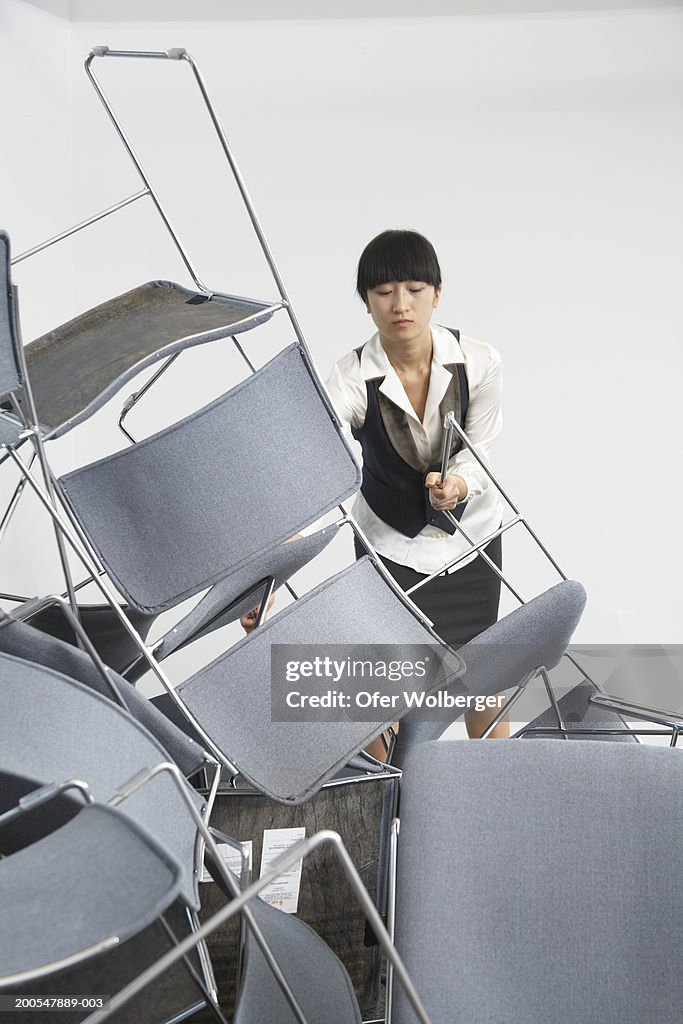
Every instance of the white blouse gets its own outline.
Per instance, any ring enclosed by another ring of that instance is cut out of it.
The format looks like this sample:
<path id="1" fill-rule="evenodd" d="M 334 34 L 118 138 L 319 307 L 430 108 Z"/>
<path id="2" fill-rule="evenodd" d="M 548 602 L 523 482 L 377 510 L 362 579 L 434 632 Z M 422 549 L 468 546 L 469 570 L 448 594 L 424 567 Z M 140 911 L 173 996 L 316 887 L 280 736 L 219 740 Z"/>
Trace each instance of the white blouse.
<path id="1" fill-rule="evenodd" d="M 355 427 L 363 426 L 367 409 L 366 380 L 381 376 L 385 378 L 378 389 L 406 413 L 410 431 L 420 457 L 430 464 L 440 463 L 443 427 L 438 408 L 453 378 L 444 365 L 464 362 L 469 386 L 469 402 L 464 428 L 483 459 L 488 462 L 489 449 L 502 427 L 501 397 L 502 373 L 500 356 L 491 346 L 463 335 L 458 342 L 452 333 L 444 327 L 432 325 L 433 353 L 429 387 L 423 421 L 419 420 L 397 374 L 382 347 L 377 332 L 363 347 L 360 362 L 354 350 L 337 362 L 325 386 L 340 419 Z M 468 544 L 458 531 L 452 536 L 429 524 L 413 539 L 392 528 L 375 514 L 359 492 L 356 497 L 353 511 L 359 525 L 382 556 L 425 574 L 433 573 L 467 549 Z M 467 482 L 468 502 L 461 520 L 462 526 L 475 541 L 479 541 L 498 528 L 502 517 L 502 504 L 499 494 L 468 449 L 463 447 L 449 462 L 449 475 L 458 474 Z M 461 567 L 477 556 L 473 553 L 456 567 Z"/>

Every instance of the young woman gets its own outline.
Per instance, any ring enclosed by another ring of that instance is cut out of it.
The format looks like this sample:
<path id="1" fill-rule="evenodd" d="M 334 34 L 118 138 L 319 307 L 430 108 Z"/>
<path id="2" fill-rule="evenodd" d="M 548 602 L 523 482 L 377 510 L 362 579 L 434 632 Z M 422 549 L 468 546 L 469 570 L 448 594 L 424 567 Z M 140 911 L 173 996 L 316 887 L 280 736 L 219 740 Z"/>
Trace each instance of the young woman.
<path id="1" fill-rule="evenodd" d="M 432 244 L 416 231 L 388 230 L 368 243 L 358 263 L 357 291 L 377 329 L 370 340 L 338 361 L 326 386 L 333 404 L 362 447 L 364 479 L 353 510 L 357 521 L 400 586 L 406 590 L 464 552 L 469 545 L 442 512 L 451 509 L 471 538 L 478 542 L 499 527 L 502 511 L 498 493 L 469 451 L 454 437 L 447 476 L 440 487 L 440 465 L 444 415 L 451 410 L 485 459 L 501 427 L 501 363 L 497 352 L 490 346 L 431 322 L 443 288 L 439 263 Z M 435 630 L 454 648 L 464 644 L 497 620 L 501 580 L 475 553 L 410 596 L 434 623 Z M 469 736 L 479 736 L 495 712 L 467 712 L 466 721 Z M 498 537 L 485 548 L 496 565 L 501 565 L 501 543 Z M 491 736 L 508 736 L 507 722 L 501 722 Z"/>

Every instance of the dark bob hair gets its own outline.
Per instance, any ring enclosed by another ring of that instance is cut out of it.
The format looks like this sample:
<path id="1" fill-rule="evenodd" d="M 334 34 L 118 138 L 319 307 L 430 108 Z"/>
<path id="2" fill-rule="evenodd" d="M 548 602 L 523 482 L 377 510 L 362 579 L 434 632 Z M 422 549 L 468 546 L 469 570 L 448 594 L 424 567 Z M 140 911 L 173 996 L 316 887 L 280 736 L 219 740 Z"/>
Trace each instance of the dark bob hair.
<path id="1" fill-rule="evenodd" d="M 433 246 L 423 235 L 411 230 L 386 230 L 370 241 L 363 251 L 359 260 L 357 274 L 357 292 L 365 302 L 369 290 L 393 281 L 420 281 L 438 288 L 441 286 L 441 273 L 439 263 Z"/>

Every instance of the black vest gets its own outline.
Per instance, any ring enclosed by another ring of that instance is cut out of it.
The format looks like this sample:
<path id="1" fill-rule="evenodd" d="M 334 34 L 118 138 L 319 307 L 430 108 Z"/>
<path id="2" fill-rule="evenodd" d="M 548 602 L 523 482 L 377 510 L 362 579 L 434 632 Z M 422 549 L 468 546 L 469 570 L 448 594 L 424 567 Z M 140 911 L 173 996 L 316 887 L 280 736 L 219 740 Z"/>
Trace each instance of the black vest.
<path id="1" fill-rule="evenodd" d="M 452 535 L 456 529 L 444 514 L 432 508 L 424 482 L 427 472 L 440 470 L 440 465 L 423 466 L 411 434 L 406 413 L 379 390 L 384 378 L 378 377 L 366 380 L 367 412 L 362 427 L 352 427 L 352 435 L 362 444 L 363 460 L 361 492 L 372 511 L 391 527 L 408 537 L 414 537 L 427 525 L 432 525 Z M 454 412 L 458 423 L 464 427 L 469 400 L 469 390 L 464 363 L 444 366 L 454 377 L 439 407 L 441 422 L 449 411 Z M 454 433 L 449 458 L 462 448 L 462 439 Z M 459 503 L 451 513 L 460 520 L 467 501 Z M 356 352 L 360 362 L 363 345 Z M 459 331 L 451 330 L 458 341 Z"/>

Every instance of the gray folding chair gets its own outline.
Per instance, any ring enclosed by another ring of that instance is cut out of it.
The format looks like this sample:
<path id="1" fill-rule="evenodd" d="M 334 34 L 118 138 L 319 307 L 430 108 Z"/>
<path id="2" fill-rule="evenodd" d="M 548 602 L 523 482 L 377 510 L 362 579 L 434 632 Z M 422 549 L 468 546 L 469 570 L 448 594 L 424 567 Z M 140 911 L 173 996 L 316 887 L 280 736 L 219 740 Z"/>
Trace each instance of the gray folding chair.
<path id="1" fill-rule="evenodd" d="M 59 1013 L 66 1021 L 81 1020 L 101 1004 L 101 996 L 117 991 L 193 932 L 181 893 L 184 868 L 144 829 L 117 809 L 92 803 L 82 812 L 83 798 L 93 801 L 85 782 L 74 780 L 61 785 L 52 784 L 25 792 L 17 805 L 0 816 L 0 837 L 10 837 L 4 844 L 5 859 L 0 861 L 0 887 L 3 909 L 0 931 L 0 989 L 6 997 L 20 996 L 26 1001 L 17 1005 L 11 1015 L 15 1024 L 31 1024 L 37 999 L 70 1000 L 75 992 L 86 998 L 80 1008 Z M 226 1021 L 210 1000 L 202 977 L 203 965 L 192 947 L 178 967 L 138 994 L 136 1000 L 115 1017 L 117 1024 L 172 1022 L 207 1005 L 222 1023 Z M 175 883 L 171 886 L 163 884 L 166 875 Z M 71 791 L 80 790 L 78 801 Z"/>
<path id="2" fill-rule="evenodd" d="M 465 673 L 450 687 L 474 695 L 486 696 L 501 693 L 514 687 L 515 691 L 499 713 L 493 718 L 483 735 L 487 736 L 520 697 L 532 679 L 541 673 L 545 680 L 549 696 L 556 711 L 555 699 L 545 674 L 557 664 L 564 654 L 582 614 L 586 599 L 584 588 L 576 581 L 564 581 L 518 608 L 458 650 L 465 664 Z M 401 723 L 392 760 L 398 767 L 402 767 L 409 753 L 421 743 L 439 738 L 453 721 L 462 714 L 462 710 L 443 714 L 441 720 L 429 720 L 419 711 L 410 711 Z"/>
<path id="3" fill-rule="evenodd" d="M 127 712 L 93 690 L 51 669 L 5 654 L 0 654 L 0 689 L 3 714 L 0 724 L 0 769 L 20 772 L 28 777 L 49 783 L 69 778 L 84 778 L 98 802 L 105 802 L 113 797 L 121 783 L 153 764 L 169 761 L 169 754 L 153 736 Z M 181 891 L 186 904 L 192 910 L 198 910 L 198 860 L 200 844 L 196 826 L 189 818 L 173 782 L 161 777 L 129 799 L 125 813 L 155 835 L 180 863 L 188 865 Z M 201 814 L 205 809 L 206 800 L 190 787 L 185 786 L 190 799 Z"/>
<path id="4" fill-rule="evenodd" d="M 150 925 L 171 905 L 183 888 L 183 869 L 162 844 L 126 814 L 94 802 L 86 806 L 66 824 L 0 861 L 0 991 L 28 985 L 64 968 L 80 964 L 118 945 Z M 125 866 L 126 884 L 121 884 L 121 866 Z"/>
<path id="5" fill-rule="evenodd" d="M 290 543 L 284 543 L 305 526 L 319 518 L 358 488 L 358 467 L 320 395 L 306 358 L 294 345 L 220 399 L 185 420 L 125 450 L 61 479 L 58 493 L 68 501 L 99 560 L 87 565 L 96 578 L 102 564 L 138 619 L 134 623 L 145 636 L 155 616 L 210 587 L 201 603 L 157 645 L 163 658 L 192 638 L 242 615 L 288 579 L 331 541 L 337 532 L 331 527 Z M 132 676 L 142 672 L 140 633 L 133 637 L 139 654 L 131 652 L 131 632 L 122 626 L 123 642 L 110 632 L 103 656 L 120 671 L 133 663 Z M 300 487 L 301 479 L 315 471 L 315 488 Z M 47 511 L 56 514 L 53 503 L 46 503 Z"/>
<path id="6" fill-rule="evenodd" d="M 7 898 L 7 911 L 0 926 L 0 950 L 4 955 L 0 976 L 0 991 L 22 987 L 36 993 L 35 983 L 46 979 L 54 993 L 66 966 L 80 967 L 79 992 L 103 993 L 106 988 L 95 988 L 98 966 L 109 966 L 121 943 L 133 941 L 141 927 L 148 927 L 169 905 L 180 888 L 181 867 L 166 854 L 162 867 L 175 866 L 178 878 L 174 893 L 166 883 L 164 872 L 156 869 L 154 886 L 147 885 L 151 866 L 140 859 L 128 833 L 134 827 L 133 841 L 142 830 L 110 807 L 92 804 L 68 823 L 0 864 L 0 893 Z M 333 1020 L 339 1024 L 360 1024 L 361 1017 L 349 977 L 337 957 L 308 925 L 258 900 L 240 899 L 251 915 L 292 994 L 294 1007 L 285 999 L 266 958 L 250 932 L 235 1019 L 243 1024 L 257 1024 L 267 1018 L 273 1024 L 320 1024 Z M 140 1001 L 148 987 L 159 993 L 159 983 L 167 978 L 168 968 L 178 961 L 177 942 L 172 942 L 161 970 L 153 963 L 147 967 L 146 977 L 128 983 L 134 990 L 136 1012 L 146 1016 L 130 1017 L 128 999 L 115 1006 L 115 1020 L 159 1020 L 158 1012 Z M 45 788 L 9 814 L 13 822 L 39 809 L 41 814 L 67 786 Z M 119 879 L 116 868 L 123 862 L 135 873 L 135 886 L 126 892 L 127 899 L 116 901 Z M 341 847 L 342 862 L 356 888 L 363 885 Z M 42 925 L 44 918 L 60 921 L 60 928 L 46 931 Z M 83 862 L 83 898 L 78 900 L 79 873 Z M 93 896 L 95 879 L 104 878 L 96 902 Z M 193 940 L 191 936 L 181 936 L 187 954 Z M 315 849 L 318 837 L 306 844 Z M 112 976 L 100 975 L 110 986 Z M 108 1019 L 107 1009 L 97 1016 Z M 98 1006 L 94 994 L 90 1006 Z M 85 1007 L 78 1018 L 89 1014 Z M 202 929 L 208 934 L 211 922 Z"/>
<path id="7" fill-rule="evenodd" d="M 110 699 L 52 669 L 5 654 L 0 654 L 0 693 L 4 711 L 0 725 L 0 771 L 18 772 L 48 785 L 67 778 L 83 778 L 101 803 L 112 799 L 122 783 L 156 763 L 169 761 L 169 753 L 140 723 Z M 199 905 L 198 883 L 203 840 L 173 780 L 162 776 L 132 796 L 125 807 L 126 814 L 155 836 L 185 868 L 181 890 L 182 912 L 178 916 L 186 931 L 196 928 Z M 168 722 L 163 733 L 186 768 L 196 769 L 206 763 L 206 754 Z M 215 998 L 215 987 L 207 952 L 199 948 L 200 965 L 204 975 L 204 1003 Z M 186 797 L 200 815 L 208 813 L 207 800 L 184 782 Z M 198 994 L 193 984 L 191 991 L 192 1005 L 197 1006 Z M 152 706 L 147 718 L 164 718 Z M 5 628 L 5 636 L 11 635 L 17 624 Z"/>
<path id="8" fill-rule="evenodd" d="M 229 892 L 238 893 L 238 885 L 222 864 L 204 817 L 206 801 L 186 783 L 177 765 L 168 761 L 168 754 L 148 731 L 124 710 L 91 689 L 48 668 L 4 654 L 0 656 L 0 692 L 4 713 L 0 726 L 0 776 L 20 770 L 23 776 L 52 783 L 64 777 L 85 779 L 97 799 L 120 805 L 131 819 L 156 836 L 184 868 L 180 894 L 192 932 L 197 929 L 198 887 L 202 852 L 205 844 L 212 852 L 212 860 Z M 197 947 L 207 983 L 202 990 L 211 1009 L 216 1013 L 215 994 L 208 956 L 201 941 Z M 247 909 L 246 920 L 273 969 L 278 969 Z M 181 746 L 182 734 L 169 723 L 169 735 Z M 197 745 L 185 739 L 189 758 Z"/>
<path id="9" fill-rule="evenodd" d="M 415 747 L 406 763 L 402 791 L 395 943 L 434 1023 L 507 1024 L 559 1021 L 570 1024 L 598 1021 L 602 1024 L 675 1024 L 680 1020 L 683 989 L 679 955 L 683 936 L 683 912 L 676 897 L 683 867 L 680 821 L 683 810 L 683 763 L 677 750 L 633 744 L 539 740 L 534 743 L 489 742 L 485 743 L 431 742 Z M 393 998 L 392 1024 L 413 1024 L 416 1018 L 398 989 Z"/>
<path id="10" fill-rule="evenodd" d="M 111 580 L 130 604 L 145 612 L 159 614 L 230 575 L 236 577 L 253 560 L 291 538 L 297 531 L 319 518 L 356 490 L 360 479 L 357 466 L 322 401 L 300 350 L 292 345 L 228 393 L 186 419 L 134 445 L 60 478 L 60 491 Z M 301 486 L 314 473 L 314 486 Z"/>

